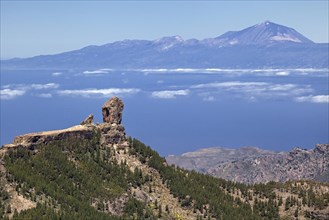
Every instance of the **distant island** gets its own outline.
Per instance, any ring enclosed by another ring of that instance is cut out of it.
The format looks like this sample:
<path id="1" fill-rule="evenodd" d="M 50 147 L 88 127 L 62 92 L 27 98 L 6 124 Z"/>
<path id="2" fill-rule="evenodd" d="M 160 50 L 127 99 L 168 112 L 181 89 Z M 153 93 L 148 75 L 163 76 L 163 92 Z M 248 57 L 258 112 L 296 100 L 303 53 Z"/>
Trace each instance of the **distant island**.
<path id="1" fill-rule="evenodd" d="M 22 59 L 1 60 L 1 69 L 55 69 L 112 68 L 118 69 L 147 68 L 227 68 L 236 69 L 242 68 L 246 69 L 261 68 L 328 68 L 329 57 L 328 55 L 329 43 L 315 43 L 291 28 L 268 21 L 264 22 L 238 31 L 229 31 L 217 37 L 202 40 L 192 39 L 184 40 L 180 36 L 164 37 L 160 39 L 152 41 L 146 40 L 125 40 L 106 44 L 99 46 L 88 46 L 81 49 L 53 55 L 43 55 Z"/>

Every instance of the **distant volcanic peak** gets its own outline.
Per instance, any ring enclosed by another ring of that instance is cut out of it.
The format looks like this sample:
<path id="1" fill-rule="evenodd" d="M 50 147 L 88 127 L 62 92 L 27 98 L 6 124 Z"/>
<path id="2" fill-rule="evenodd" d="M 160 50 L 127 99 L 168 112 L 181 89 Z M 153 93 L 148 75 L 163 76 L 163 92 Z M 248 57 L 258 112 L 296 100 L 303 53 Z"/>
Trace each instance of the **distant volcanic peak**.
<path id="1" fill-rule="evenodd" d="M 283 42 L 306 43 L 314 43 L 295 30 L 291 28 L 281 25 L 268 21 L 263 22 L 255 25 L 244 29 L 239 31 L 230 31 L 216 38 L 215 39 L 222 43 L 229 45 L 240 44 L 244 45 L 257 44 L 261 44 L 259 45 L 278 42 Z"/>
<path id="2" fill-rule="evenodd" d="M 268 20 L 266 21 L 265 21 L 262 23 L 260 24 L 266 25 L 275 24 Z"/>
<path id="3" fill-rule="evenodd" d="M 265 21 L 260 23 L 255 26 L 271 26 L 269 25 L 283 26 L 281 25 L 280 25 L 270 21 L 271 20 L 267 20 Z"/>

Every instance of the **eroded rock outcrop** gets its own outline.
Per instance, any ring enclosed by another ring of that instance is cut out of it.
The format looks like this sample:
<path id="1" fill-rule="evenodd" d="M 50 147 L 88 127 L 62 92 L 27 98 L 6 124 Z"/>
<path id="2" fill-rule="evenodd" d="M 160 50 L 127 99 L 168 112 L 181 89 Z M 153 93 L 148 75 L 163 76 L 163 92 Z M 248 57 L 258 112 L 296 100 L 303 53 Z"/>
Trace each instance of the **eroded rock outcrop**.
<path id="1" fill-rule="evenodd" d="M 122 114 L 124 106 L 123 102 L 118 97 L 114 97 L 105 102 L 105 103 L 102 107 L 103 121 L 104 123 L 98 126 L 101 131 L 101 144 L 104 145 L 111 145 L 115 147 L 116 148 L 124 148 L 128 145 L 125 134 L 125 130 L 123 126 L 121 124 L 122 118 Z"/>
<path id="2" fill-rule="evenodd" d="M 114 97 L 112 98 L 106 102 L 105 103 L 102 107 L 103 122 L 105 123 L 116 124 L 121 124 L 122 118 L 122 114 L 124 106 L 123 102 L 118 97 Z"/>
<path id="3" fill-rule="evenodd" d="M 102 108 L 103 116 L 104 123 L 95 125 L 93 122 L 93 114 L 90 114 L 86 119 L 82 121 L 80 125 L 75 126 L 65 129 L 32 133 L 16 136 L 12 144 L 8 144 L 3 146 L 3 150 L 6 150 L 6 148 L 17 147 L 22 146 L 30 149 L 34 149 L 38 145 L 43 144 L 47 144 L 56 141 L 66 140 L 70 138 L 83 139 L 92 139 L 96 132 L 100 133 L 100 143 L 106 146 L 118 148 L 124 148 L 128 146 L 125 134 L 125 130 L 121 123 L 124 104 L 118 97 L 113 97 L 104 104 Z"/>
<path id="4" fill-rule="evenodd" d="M 85 139 L 92 139 L 93 135 L 93 131 L 94 127 L 82 126 L 83 125 L 78 125 L 66 129 L 58 130 L 48 131 L 33 133 L 26 134 L 15 137 L 13 144 L 8 145 L 4 145 L 4 147 L 8 146 L 10 147 L 21 146 L 33 149 L 38 145 L 43 144 L 47 144 L 54 141 L 66 140 L 70 138 Z"/>
<path id="5" fill-rule="evenodd" d="M 93 114 L 90 114 L 87 118 L 80 123 L 80 125 L 92 125 L 93 123 L 93 118 L 94 118 Z"/>

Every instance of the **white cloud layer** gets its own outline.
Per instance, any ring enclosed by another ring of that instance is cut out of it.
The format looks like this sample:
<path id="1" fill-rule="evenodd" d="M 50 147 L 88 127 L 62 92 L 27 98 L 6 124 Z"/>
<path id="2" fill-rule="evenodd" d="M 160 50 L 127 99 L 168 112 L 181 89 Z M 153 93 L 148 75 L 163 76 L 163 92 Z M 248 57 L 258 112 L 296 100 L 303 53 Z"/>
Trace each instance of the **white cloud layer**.
<path id="1" fill-rule="evenodd" d="M 33 89 L 37 90 L 46 89 L 55 89 L 59 87 L 59 84 L 53 83 L 48 83 L 46 84 L 33 84 L 30 86 L 32 90 Z"/>
<path id="2" fill-rule="evenodd" d="M 63 74 L 62 72 L 56 72 L 52 73 L 52 76 L 59 76 Z"/>
<path id="3" fill-rule="evenodd" d="M 249 100 L 255 101 L 259 98 L 264 98 L 287 97 L 294 97 L 312 93 L 313 89 L 309 85 L 285 84 L 278 84 L 266 82 L 251 82 L 231 81 L 226 82 L 217 82 L 202 84 L 194 85 L 190 87 L 192 89 L 206 91 L 211 94 L 228 93 L 235 96 L 239 97 L 243 97 Z"/>
<path id="4" fill-rule="evenodd" d="M 298 102 L 303 102 L 320 103 L 329 103 L 329 95 L 318 95 L 312 96 L 314 95 L 308 95 L 310 96 L 305 96 L 297 97 L 296 100 Z"/>
<path id="5" fill-rule="evenodd" d="M 265 82 L 246 82 L 234 81 L 230 81 L 228 82 L 217 82 L 204 84 L 200 84 L 192 86 L 190 87 L 195 89 L 202 88 L 227 88 L 229 89 L 245 87 L 253 87 L 266 86 L 269 84 Z"/>
<path id="6" fill-rule="evenodd" d="M 232 69 L 210 68 L 201 69 L 183 68 L 169 69 L 163 68 L 158 69 L 131 69 L 130 71 L 142 72 L 146 74 L 151 74 L 174 73 L 180 73 L 185 74 L 183 73 L 212 74 L 226 74 L 234 76 L 246 75 L 267 76 L 280 76 L 301 75 L 309 75 L 309 74 L 326 77 L 328 76 L 328 69 L 315 69 L 311 68 L 299 69 Z"/>
<path id="7" fill-rule="evenodd" d="M 190 91 L 187 89 L 185 90 L 170 90 L 158 91 L 152 92 L 152 95 L 150 95 L 154 98 L 167 99 L 172 99 L 177 97 L 178 96 L 184 96 L 188 95 Z"/>
<path id="8" fill-rule="evenodd" d="M 7 89 L 4 89 L 0 90 L 0 99 L 6 100 L 13 99 L 20 96 L 24 95 L 26 92 L 25 90 L 11 89 L 5 88 Z"/>
<path id="9" fill-rule="evenodd" d="M 106 74 L 110 72 L 110 71 L 114 71 L 111 69 L 107 69 L 103 68 L 105 69 L 91 70 L 87 70 L 82 73 L 83 75 L 88 76 L 98 76 Z"/>
<path id="10" fill-rule="evenodd" d="M 69 96 L 80 96 L 88 98 L 94 97 L 98 97 L 102 98 L 102 97 L 121 96 L 135 94 L 141 91 L 139 90 L 141 89 L 131 88 L 115 88 L 101 89 L 97 89 L 93 88 L 91 89 L 71 90 L 61 90 L 56 92 L 60 95 Z"/>
<path id="11" fill-rule="evenodd" d="M 109 72 L 102 70 L 96 70 L 94 71 L 85 71 L 82 73 L 86 75 L 101 74 L 105 74 Z"/>
<path id="12" fill-rule="evenodd" d="M 5 100 L 12 99 L 27 94 L 28 91 L 35 90 L 46 90 L 55 89 L 59 88 L 60 85 L 55 83 L 47 83 L 45 84 L 11 84 L 2 86 L 1 93 L 1 99 Z M 50 93 L 45 93 L 49 96 Z M 43 97 L 39 95 L 38 95 L 36 96 Z"/>

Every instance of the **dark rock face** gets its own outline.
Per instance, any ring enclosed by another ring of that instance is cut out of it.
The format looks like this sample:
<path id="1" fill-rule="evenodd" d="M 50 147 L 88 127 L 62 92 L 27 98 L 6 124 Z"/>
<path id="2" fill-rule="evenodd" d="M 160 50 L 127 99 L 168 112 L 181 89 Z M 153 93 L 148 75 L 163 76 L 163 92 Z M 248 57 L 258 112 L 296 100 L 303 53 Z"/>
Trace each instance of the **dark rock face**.
<path id="1" fill-rule="evenodd" d="M 297 180 L 306 179 L 329 182 L 329 144 L 318 144 L 313 150 L 304 150 L 299 148 L 295 148 L 289 152 L 283 152 L 279 153 L 271 152 L 262 152 L 260 151 L 256 153 L 252 151 L 253 155 L 249 154 L 242 148 L 238 150 L 245 153 L 240 155 L 238 153 L 231 150 L 221 150 L 222 154 L 214 157 L 210 157 L 206 155 L 198 155 L 194 152 L 185 154 L 181 156 L 181 160 L 178 156 L 167 158 L 168 163 L 172 163 L 187 169 L 192 169 L 230 180 L 249 184 L 258 183 L 265 183 L 271 181 L 275 181 L 284 182 L 290 180 Z M 187 161 L 186 155 L 189 156 Z M 198 157 L 193 157 L 193 154 Z"/>
<path id="2" fill-rule="evenodd" d="M 127 146 L 128 146 L 124 127 L 121 124 L 122 118 L 122 114 L 124 106 L 123 101 L 117 97 L 114 97 L 105 102 L 105 103 L 102 107 L 103 121 L 104 123 L 98 126 L 101 131 L 101 144 L 108 145 L 113 145 L 116 147 L 123 148 Z"/>
<path id="3" fill-rule="evenodd" d="M 114 146 L 120 148 L 124 148 L 128 145 L 125 132 L 125 128 L 121 125 L 105 123 L 98 126 L 101 132 L 101 144 L 106 145 Z"/>
<path id="4" fill-rule="evenodd" d="M 102 107 L 103 122 L 105 123 L 116 124 L 121 124 L 122 118 L 122 114 L 124 106 L 123 102 L 118 97 L 114 97 L 112 98 L 106 102 L 105 103 Z"/>

